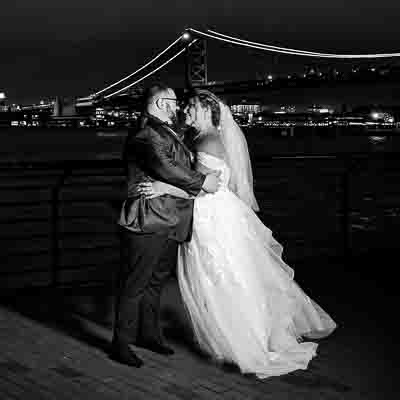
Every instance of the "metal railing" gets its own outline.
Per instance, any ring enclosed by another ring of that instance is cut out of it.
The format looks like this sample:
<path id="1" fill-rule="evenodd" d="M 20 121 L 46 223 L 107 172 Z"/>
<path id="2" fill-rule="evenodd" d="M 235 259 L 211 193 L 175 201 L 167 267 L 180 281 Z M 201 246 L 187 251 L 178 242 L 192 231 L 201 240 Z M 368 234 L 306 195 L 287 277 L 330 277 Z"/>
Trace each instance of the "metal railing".
<path id="1" fill-rule="evenodd" d="M 114 272 L 121 260 L 121 252 L 116 221 L 119 206 L 124 196 L 124 164 L 119 160 L 94 160 L 87 161 L 31 162 L 0 162 L 0 225 L 0 242 L 4 241 L 2 259 L 6 261 L 0 269 L 0 285 L 5 289 L 28 286 L 42 286 L 55 287 L 72 285 L 110 283 Z M 304 154 L 270 155 L 253 161 L 256 193 L 261 207 L 260 218 L 275 231 L 278 226 L 282 236 L 295 230 L 302 231 L 304 222 L 294 222 L 284 227 L 281 223 L 287 217 L 313 220 L 324 213 L 324 207 L 333 217 L 325 225 L 320 221 L 315 222 L 317 231 L 322 223 L 326 232 L 336 232 L 336 239 L 332 241 L 333 252 L 346 258 L 355 250 L 352 245 L 355 227 L 354 218 L 370 218 L 361 215 L 360 205 L 355 205 L 355 195 L 361 203 L 365 192 L 365 201 L 386 218 L 392 218 L 392 228 L 400 224 L 396 209 L 397 199 L 400 199 L 400 191 L 394 183 L 390 189 L 390 203 L 384 200 L 389 190 L 381 188 L 391 184 L 385 181 L 386 173 L 395 178 L 400 175 L 400 153 L 355 153 L 349 154 Z M 329 171 L 330 186 L 329 193 L 324 189 L 327 181 L 323 172 Z M 44 265 L 33 268 L 34 258 L 39 258 Z M 95 256 L 89 261 L 84 259 L 90 249 Z M 100 213 L 86 214 L 94 207 L 100 209 Z M 73 224 L 78 220 L 77 228 L 65 229 L 68 224 Z M 285 191 L 290 192 L 296 186 L 297 193 L 285 196 Z M 321 240 L 322 232 L 316 232 L 317 240 Z M 379 229 L 369 235 L 382 235 Z M 303 208 L 292 210 L 293 204 Z M 316 205 L 322 209 L 316 215 Z M 31 247 L 38 239 L 40 245 Z M 308 186 L 301 192 L 306 180 Z M 80 277 L 79 272 L 88 271 Z M 339 230 L 329 225 L 336 224 Z M 85 243 L 87 238 L 95 240 Z M 389 208 L 393 214 L 386 214 Z M 277 185 L 276 180 L 284 182 Z M 72 251 L 76 255 L 70 257 Z"/>
<path id="2" fill-rule="evenodd" d="M 5 278 L 15 277 L 9 286 L 19 286 L 17 276 L 21 276 L 21 285 L 25 286 L 24 276 L 31 276 L 33 281 L 27 283 L 54 287 L 69 283 L 60 279 L 60 275 L 63 270 L 77 271 L 81 265 L 67 266 L 62 259 L 67 253 L 75 250 L 85 252 L 95 249 L 96 245 L 85 243 L 72 245 L 63 245 L 63 241 L 73 241 L 74 236 L 78 238 L 82 237 L 87 239 L 88 231 L 84 234 L 79 231 L 80 222 L 87 223 L 93 227 L 93 235 L 106 235 L 96 248 L 100 249 L 108 248 L 118 263 L 119 249 L 112 245 L 107 245 L 107 234 L 110 238 L 110 243 L 116 243 L 112 238 L 115 234 L 115 211 L 123 195 L 124 169 L 120 160 L 102 161 L 89 161 L 41 162 L 26 162 L 0 163 L 0 184 L 2 196 L 0 202 L 0 222 L 1 226 L 0 239 L 3 243 L 3 259 L 7 259 L 6 270 L 0 271 L 1 282 L 8 282 Z M 96 231 L 96 220 L 99 216 L 101 219 L 108 218 L 107 224 L 101 224 L 101 229 L 108 228 L 109 232 Z M 100 215 L 88 215 L 92 204 L 100 205 Z M 72 215 L 67 213 L 68 207 L 75 209 L 83 206 L 82 213 L 74 211 Z M 73 226 L 78 220 L 78 228 L 66 229 L 66 223 L 70 222 Z M 25 230 L 28 226 L 31 234 L 27 238 Z M 36 240 L 40 241 L 37 247 L 30 245 Z M 42 264 L 32 268 L 35 260 Z M 85 268 L 93 267 L 86 263 Z M 31 261 L 32 265 L 25 265 Z"/>

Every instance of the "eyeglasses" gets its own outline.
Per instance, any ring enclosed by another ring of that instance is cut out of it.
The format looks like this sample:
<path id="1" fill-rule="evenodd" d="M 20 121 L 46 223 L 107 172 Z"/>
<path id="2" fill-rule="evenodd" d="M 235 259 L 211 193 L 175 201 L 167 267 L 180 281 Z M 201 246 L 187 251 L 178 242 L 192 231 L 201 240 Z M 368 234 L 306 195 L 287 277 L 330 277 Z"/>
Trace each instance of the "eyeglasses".
<path id="1" fill-rule="evenodd" d="M 184 105 L 184 101 L 181 100 L 176 98 L 163 97 L 159 99 L 168 100 L 175 101 L 176 105 L 180 107 L 182 107 Z"/>
<path id="2" fill-rule="evenodd" d="M 181 102 L 176 98 L 172 98 L 164 97 L 165 98 L 160 98 L 166 100 L 171 100 L 176 102 L 177 103 Z"/>

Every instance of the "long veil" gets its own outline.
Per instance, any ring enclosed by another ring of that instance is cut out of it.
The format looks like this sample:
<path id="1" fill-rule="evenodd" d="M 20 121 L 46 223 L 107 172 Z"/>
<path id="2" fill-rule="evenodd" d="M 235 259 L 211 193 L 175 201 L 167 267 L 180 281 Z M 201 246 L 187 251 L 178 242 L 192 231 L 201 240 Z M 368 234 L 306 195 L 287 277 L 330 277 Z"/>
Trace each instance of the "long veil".
<path id="1" fill-rule="evenodd" d="M 234 119 L 228 106 L 220 101 L 221 116 L 220 125 L 220 131 L 223 144 L 226 152 L 227 162 L 231 170 L 231 177 L 229 183 L 229 188 L 244 202 L 255 211 L 259 211 L 259 207 L 254 194 L 253 185 L 253 178 L 251 162 L 246 139 L 241 129 Z"/>

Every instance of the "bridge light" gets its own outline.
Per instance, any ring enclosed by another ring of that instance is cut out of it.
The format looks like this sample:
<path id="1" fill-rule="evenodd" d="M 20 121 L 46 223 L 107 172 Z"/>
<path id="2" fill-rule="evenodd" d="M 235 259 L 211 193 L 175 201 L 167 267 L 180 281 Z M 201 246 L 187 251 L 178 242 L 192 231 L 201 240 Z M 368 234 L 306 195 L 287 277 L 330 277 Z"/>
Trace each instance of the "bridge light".
<path id="1" fill-rule="evenodd" d="M 187 31 L 183 33 L 182 38 L 182 39 L 188 41 L 186 40 L 190 40 L 191 36 L 189 32 L 188 33 Z"/>
<path id="2" fill-rule="evenodd" d="M 380 113 L 376 112 L 372 112 L 371 115 L 372 119 L 376 120 L 380 118 Z"/>

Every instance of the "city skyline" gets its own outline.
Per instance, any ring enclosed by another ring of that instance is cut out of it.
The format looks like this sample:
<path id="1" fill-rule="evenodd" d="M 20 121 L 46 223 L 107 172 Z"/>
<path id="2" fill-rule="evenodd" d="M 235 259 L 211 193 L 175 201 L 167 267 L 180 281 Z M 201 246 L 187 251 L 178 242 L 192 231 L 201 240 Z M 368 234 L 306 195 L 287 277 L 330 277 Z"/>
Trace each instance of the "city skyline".
<path id="1" fill-rule="evenodd" d="M 306 0 L 300 4 L 287 0 L 274 4 L 251 0 L 245 3 L 224 0 L 219 6 L 210 1 L 196 2 L 179 1 L 174 5 L 156 1 L 134 6 L 132 1 L 116 0 L 112 4 L 101 1 L 86 1 L 84 8 L 81 1 L 73 0 L 60 5 L 44 0 L 39 0 L 32 4 L 25 0 L 20 0 L 16 3 L 3 4 L 0 19 L 3 33 L 2 52 L 0 91 L 5 92 L 10 102 L 35 101 L 40 97 L 69 96 L 84 96 L 122 77 L 141 66 L 180 35 L 188 27 L 209 27 L 250 40 L 313 51 L 338 52 L 343 53 L 394 52 L 399 50 L 396 42 L 399 31 L 397 22 L 400 12 L 394 1 L 383 1 L 369 4 L 357 0 L 327 4 L 314 0 Z M 251 79 L 262 73 L 302 69 L 305 64 L 319 60 L 293 56 L 279 56 L 241 49 L 210 42 L 208 64 L 210 80 L 237 79 Z M 182 85 L 184 78 L 184 60 L 180 57 L 157 76 L 173 86 Z"/>

